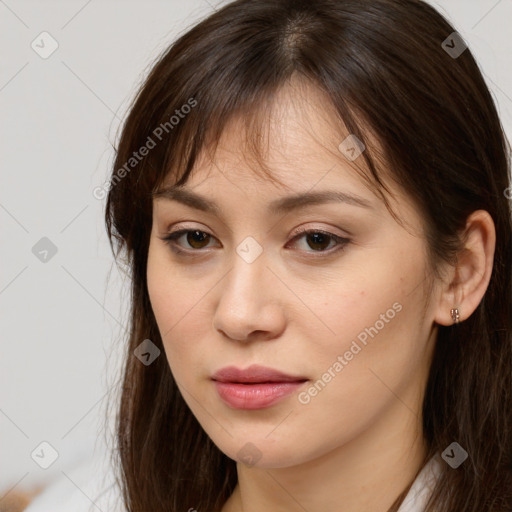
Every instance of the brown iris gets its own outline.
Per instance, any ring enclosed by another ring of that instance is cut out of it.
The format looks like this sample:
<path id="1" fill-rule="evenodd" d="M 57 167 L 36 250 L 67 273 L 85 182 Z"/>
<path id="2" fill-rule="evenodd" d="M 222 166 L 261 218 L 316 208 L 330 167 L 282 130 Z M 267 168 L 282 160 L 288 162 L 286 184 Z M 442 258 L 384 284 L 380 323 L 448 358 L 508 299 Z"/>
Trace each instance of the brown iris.
<path id="1" fill-rule="evenodd" d="M 307 234 L 308 245 L 313 249 L 318 249 L 322 250 L 329 245 L 330 239 L 331 237 L 322 233 L 313 232 Z M 311 239 L 314 241 L 310 244 Z"/>
<path id="2" fill-rule="evenodd" d="M 209 243 L 210 235 L 204 232 L 199 231 L 195 230 L 187 233 L 187 241 L 190 245 L 192 247 L 196 249 L 200 249 Z M 204 246 L 200 244 L 206 242 Z M 198 244 L 198 246 L 194 244 Z"/>

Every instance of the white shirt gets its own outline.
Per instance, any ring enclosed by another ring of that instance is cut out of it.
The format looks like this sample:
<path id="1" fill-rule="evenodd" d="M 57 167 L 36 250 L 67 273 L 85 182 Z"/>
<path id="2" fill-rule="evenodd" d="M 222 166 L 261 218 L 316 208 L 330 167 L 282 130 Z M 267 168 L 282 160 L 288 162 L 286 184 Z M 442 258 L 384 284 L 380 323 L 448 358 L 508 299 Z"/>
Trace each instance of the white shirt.
<path id="1" fill-rule="evenodd" d="M 437 454 L 426 464 L 412 485 L 406 497 L 399 508 L 398 512 L 424 512 L 426 504 L 433 490 L 441 470 L 441 458 L 439 454 Z"/>
<path id="2" fill-rule="evenodd" d="M 98 458 L 88 464 L 64 473 L 58 480 L 44 491 L 26 508 L 24 512 L 99 512 L 126 512 L 120 496 L 120 491 L 115 481 L 112 471 L 104 459 Z M 410 489 L 398 512 L 423 512 L 440 470 L 440 457 L 436 456 L 430 460 L 417 477 Z"/>

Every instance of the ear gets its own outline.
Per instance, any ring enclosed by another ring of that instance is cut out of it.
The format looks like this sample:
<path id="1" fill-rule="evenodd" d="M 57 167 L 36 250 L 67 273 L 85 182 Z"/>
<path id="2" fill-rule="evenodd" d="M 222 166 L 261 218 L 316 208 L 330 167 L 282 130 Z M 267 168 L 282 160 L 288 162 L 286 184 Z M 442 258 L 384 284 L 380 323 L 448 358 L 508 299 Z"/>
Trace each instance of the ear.
<path id="1" fill-rule="evenodd" d="M 454 323 L 451 313 L 451 308 L 457 308 L 460 316 L 458 321 L 463 322 L 473 313 L 480 303 L 487 289 L 492 273 L 496 238 L 495 225 L 489 213 L 484 210 L 477 210 L 468 217 L 464 234 L 465 243 L 463 248 L 457 257 L 457 265 L 448 272 L 448 279 L 444 282 L 434 321 L 439 324 L 448 326 Z"/>

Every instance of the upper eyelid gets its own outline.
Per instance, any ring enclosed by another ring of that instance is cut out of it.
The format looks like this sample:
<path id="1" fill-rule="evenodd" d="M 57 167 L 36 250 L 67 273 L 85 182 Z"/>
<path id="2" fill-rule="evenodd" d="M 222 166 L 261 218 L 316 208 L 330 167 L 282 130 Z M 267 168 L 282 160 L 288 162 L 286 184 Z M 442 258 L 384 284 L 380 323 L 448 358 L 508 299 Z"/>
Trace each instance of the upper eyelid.
<path id="1" fill-rule="evenodd" d="M 305 231 L 320 231 L 325 232 L 329 234 L 343 238 L 348 238 L 352 236 L 350 232 L 345 229 L 343 233 L 336 233 L 332 231 L 339 228 L 331 227 L 301 226 L 292 232 L 296 234 L 301 233 Z M 185 223 L 190 222 L 194 223 L 194 221 L 179 221 L 175 224 L 181 225 L 176 229 L 171 231 L 167 231 L 167 234 L 175 233 L 181 231 L 199 231 L 207 233 L 211 236 L 215 236 L 206 228 L 199 227 L 195 226 L 180 226 Z M 233 234 L 233 230 L 228 227 L 229 234 Z M 327 222 L 325 221 L 317 221 L 317 223 Z"/>
<path id="2" fill-rule="evenodd" d="M 335 237 L 348 239 L 348 236 L 341 234 L 334 233 L 328 228 L 306 227 L 302 227 L 294 230 L 290 236 L 294 238 L 299 235 L 306 233 L 313 232 L 321 232 L 329 235 Z M 178 233 L 183 234 L 187 232 L 196 231 L 202 232 L 207 234 L 212 237 L 217 238 L 217 237 L 205 229 L 194 227 L 180 227 L 180 228 L 170 231 L 163 236 L 174 235 Z"/>

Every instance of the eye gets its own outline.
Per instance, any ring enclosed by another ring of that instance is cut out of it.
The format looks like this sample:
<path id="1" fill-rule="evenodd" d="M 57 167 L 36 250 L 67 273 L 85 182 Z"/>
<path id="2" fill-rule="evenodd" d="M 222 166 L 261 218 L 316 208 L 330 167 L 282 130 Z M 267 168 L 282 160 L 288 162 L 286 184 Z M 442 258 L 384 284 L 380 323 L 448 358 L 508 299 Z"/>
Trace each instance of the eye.
<path id="1" fill-rule="evenodd" d="M 203 231 L 199 230 L 182 229 L 169 234 L 162 238 L 171 248 L 174 252 L 179 253 L 188 252 L 180 250 L 177 246 L 182 246 L 176 242 L 184 236 L 186 241 L 192 249 L 200 249 L 204 248 L 213 236 Z"/>
<path id="2" fill-rule="evenodd" d="M 176 254 L 198 252 L 208 246 L 208 244 L 214 237 L 206 232 L 199 230 L 182 229 L 160 238 L 167 243 Z M 314 229 L 302 230 L 292 240 L 292 242 L 304 238 L 307 245 L 312 251 L 303 248 L 304 252 L 331 253 L 344 248 L 350 241 L 347 239 L 326 231 Z M 183 237 L 188 246 L 182 251 L 183 245 L 177 242 Z"/>
<path id="3" fill-rule="evenodd" d="M 308 229 L 310 230 L 303 229 L 298 235 L 294 237 L 292 241 L 303 239 L 309 248 L 313 249 L 313 251 L 305 250 L 305 252 L 316 252 L 325 253 L 323 252 L 331 253 L 344 248 L 350 241 L 346 238 L 344 238 L 329 232 L 317 229 Z M 330 244 L 334 242 L 334 246 Z"/>

